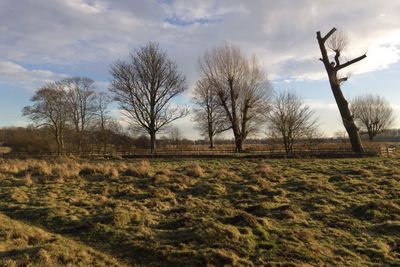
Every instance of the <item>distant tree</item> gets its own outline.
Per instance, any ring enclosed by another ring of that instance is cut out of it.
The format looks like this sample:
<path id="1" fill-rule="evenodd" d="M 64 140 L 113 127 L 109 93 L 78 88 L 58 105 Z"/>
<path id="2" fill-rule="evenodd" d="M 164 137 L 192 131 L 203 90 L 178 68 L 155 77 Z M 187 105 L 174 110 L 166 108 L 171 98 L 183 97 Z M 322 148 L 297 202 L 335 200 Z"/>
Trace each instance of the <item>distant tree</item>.
<path id="1" fill-rule="evenodd" d="M 65 98 L 65 93 L 63 89 L 63 84 L 59 82 L 50 82 L 37 90 L 31 100 L 34 105 L 24 107 L 22 111 L 23 116 L 28 117 L 37 127 L 44 126 L 48 126 L 52 129 L 55 140 L 57 144 L 57 151 L 60 156 L 64 149 L 64 136 L 68 115 L 68 110 Z"/>
<path id="2" fill-rule="evenodd" d="M 119 103 L 120 107 L 132 121 L 134 125 L 147 132 L 150 136 L 151 152 L 155 152 L 156 144 L 156 134 L 166 126 L 172 122 L 187 115 L 189 110 L 184 107 L 171 105 L 171 100 L 186 89 L 185 78 L 178 70 L 176 63 L 169 59 L 166 53 L 161 50 L 157 44 L 150 43 L 131 54 L 130 62 L 117 61 L 111 68 L 111 74 L 113 78 L 111 82 L 110 90 L 114 95 L 114 99 Z"/>
<path id="3" fill-rule="evenodd" d="M 344 130 L 339 130 L 334 133 L 334 137 L 339 140 L 343 143 L 346 143 L 348 140 L 348 135 L 346 131 Z"/>
<path id="4" fill-rule="evenodd" d="M 109 114 L 109 112 L 107 109 L 112 100 L 108 94 L 104 92 L 100 92 L 95 94 L 94 104 L 95 110 L 94 114 L 96 121 L 96 127 L 99 131 L 100 135 L 100 141 L 102 148 L 103 152 L 106 152 L 109 141 L 110 132 L 114 123 L 112 119 Z"/>
<path id="5" fill-rule="evenodd" d="M 341 115 L 344 126 L 348 134 L 351 144 L 353 152 L 363 152 L 364 150 L 359 133 L 358 128 L 355 123 L 347 102 L 341 90 L 341 84 L 346 81 L 347 81 L 348 77 L 338 77 L 338 72 L 351 65 L 365 58 L 366 54 L 360 56 L 344 63 L 339 62 L 341 55 L 347 43 L 343 34 L 337 33 L 335 28 L 332 28 L 323 38 L 318 30 L 317 34 L 317 38 L 322 57 L 320 59 L 324 65 L 329 79 L 330 85 Z M 326 46 L 334 52 L 334 61 L 330 60 L 326 47 Z"/>
<path id="6" fill-rule="evenodd" d="M 226 119 L 229 123 L 234 136 L 236 151 L 239 152 L 243 151 L 243 143 L 249 134 L 257 132 L 263 120 L 268 109 L 268 103 L 270 88 L 269 82 L 259 66 L 256 62 L 254 57 L 250 61 L 244 56 L 238 47 L 226 45 L 225 46 L 213 49 L 211 52 L 206 52 L 200 60 L 200 65 L 202 76 L 209 80 L 212 85 L 214 95 L 218 97 L 219 104 L 224 111 Z"/>
<path id="7" fill-rule="evenodd" d="M 194 122 L 196 123 L 196 127 L 200 132 L 200 133 L 208 138 L 209 142 L 209 146 L 212 150 L 214 147 L 214 137 L 218 134 L 231 128 L 225 117 L 224 111 L 220 104 L 218 97 L 215 93 L 215 91 L 212 87 L 212 82 L 206 78 L 201 78 L 196 84 L 193 94 L 193 102 L 196 106 L 194 109 Z"/>
<path id="8" fill-rule="evenodd" d="M 285 91 L 277 94 L 272 104 L 271 110 L 268 114 L 269 132 L 270 137 L 274 139 L 281 140 L 287 154 L 291 154 L 293 151 L 293 147 L 295 143 L 303 139 L 313 138 L 317 132 L 317 124 L 315 119 L 313 119 L 314 113 L 295 92 L 289 91 Z"/>
<path id="9" fill-rule="evenodd" d="M 70 78 L 67 78 L 59 82 L 63 86 L 69 119 L 72 125 L 75 132 L 75 138 L 77 147 L 77 151 L 81 151 L 84 144 L 84 140 L 87 129 L 90 124 L 91 124 L 97 108 L 96 103 L 96 97 L 94 87 L 94 81 L 88 78 L 84 77 L 74 77 Z"/>
<path id="10" fill-rule="evenodd" d="M 169 133 L 169 137 L 170 141 L 174 147 L 177 147 L 182 139 L 183 139 L 183 135 L 181 131 L 178 127 L 174 126 L 170 128 Z"/>
<path id="11" fill-rule="evenodd" d="M 390 127 L 393 123 L 394 119 L 393 110 L 388 101 L 378 95 L 367 94 L 367 95 L 356 97 L 351 103 L 350 108 L 356 121 L 360 128 L 368 132 L 369 140 L 373 141 L 374 137 Z"/>

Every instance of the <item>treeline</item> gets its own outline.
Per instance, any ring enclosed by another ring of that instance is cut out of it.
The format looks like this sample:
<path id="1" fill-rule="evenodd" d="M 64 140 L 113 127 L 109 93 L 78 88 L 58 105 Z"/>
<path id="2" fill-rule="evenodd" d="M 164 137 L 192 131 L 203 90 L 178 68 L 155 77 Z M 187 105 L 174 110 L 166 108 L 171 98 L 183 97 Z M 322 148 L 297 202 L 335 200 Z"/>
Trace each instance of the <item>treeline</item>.
<path id="1" fill-rule="evenodd" d="M 118 60 L 111 66 L 110 73 L 112 77 L 108 93 L 96 91 L 93 80 L 83 77 L 74 77 L 47 83 L 37 90 L 31 99 L 33 104 L 23 109 L 23 115 L 29 118 L 36 129 L 40 129 L 47 138 L 53 140 L 53 146 L 44 144 L 43 151 L 56 151 L 60 154 L 69 151 L 81 152 L 96 149 L 100 152 L 106 152 L 110 143 L 115 149 L 124 150 L 119 146 L 129 146 L 136 140 L 121 132 L 119 124 L 109 114 L 108 106 L 112 101 L 116 102 L 130 123 L 133 132 L 147 134 L 149 140 L 142 143 L 136 143 L 131 147 L 148 146 L 152 154 L 156 151 L 158 135 L 171 127 L 171 123 L 186 116 L 192 112 L 198 130 L 207 139 L 210 148 L 214 148 L 214 139 L 219 134 L 229 130 L 232 134 L 236 152 L 243 152 L 246 139 L 266 129 L 266 138 L 282 145 L 287 154 L 292 153 L 297 143 L 313 144 L 315 140 L 321 140 L 322 136 L 314 113 L 301 97 L 293 91 L 274 92 L 266 74 L 258 63 L 255 56 L 248 58 L 238 47 L 226 45 L 205 52 L 199 60 L 199 79 L 195 85 L 192 101 L 194 105 L 192 111 L 188 106 L 174 104 L 172 100 L 188 89 L 185 76 L 178 70 L 178 65 L 156 44 L 150 43 L 133 52 L 128 60 Z M 350 105 L 350 110 L 358 128 L 367 132 L 370 140 L 392 125 L 394 118 L 393 111 L 388 102 L 380 96 L 367 95 L 356 98 Z M 35 130 L 28 128 L 27 133 Z M 179 140 L 172 136 L 170 140 Z"/>
<path id="2" fill-rule="evenodd" d="M 0 128 L 0 148 L 9 148 L 6 153 L 40 155 L 57 153 L 57 145 L 53 137 L 52 129 L 45 127 L 38 128 L 27 126 L 29 127 L 10 127 Z M 116 153 L 143 153 L 147 154 L 150 149 L 150 138 L 146 135 L 132 136 L 121 127 L 116 131 L 110 130 L 107 140 L 107 150 L 97 142 L 96 136 L 98 133 L 89 130 L 86 134 L 84 145 L 80 154 L 87 155 L 112 155 Z M 209 140 L 204 139 L 192 140 L 186 138 L 179 134 L 173 133 L 173 128 L 170 133 L 161 136 L 157 140 L 157 146 L 160 151 L 178 151 L 192 152 L 209 150 Z M 337 132 L 334 137 L 325 138 L 297 140 L 293 149 L 294 151 L 344 149 L 349 146 L 348 138 L 344 132 Z M 264 138 L 249 138 L 245 140 L 245 144 L 249 151 L 265 151 L 274 152 L 284 150 L 284 144 L 279 140 L 273 139 L 266 137 Z M 375 139 L 379 142 L 400 142 L 400 129 L 390 129 L 385 131 Z M 235 142 L 232 138 L 228 139 L 224 138 L 215 138 L 214 143 L 216 152 L 221 151 L 234 151 Z M 65 136 L 64 153 L 71 154 L 77 154 L 73 131 L 67 130 Z M 361 137 L 365 140 L 369 139 L 367 132 L 361 132 Z M 368 147 L 376 147 L 369 143 Z M 0 154 L 5 152 L 0 149 Z"/>
<path id="3" fill-rule="evenodd" d="M 83 154 L 112 154 L 116 152 L 134 152 L 147 149 L 150 149 L 150 139 L 147 135 L 132 136 L 120 126 L 112 129 L 108 129 L 106 134 L 107 138 L 102 140 L 102 134 L 94 129 L 88 129 L 85 133 L 80 151 L 77 150 L 77 146 L 74 129 L 67 128 L 64 133 L 64 153 L 73 154 L 79 152 Z M 54 138 L 54 133 L 52 127 L 35 127 L 30 126 L 26 127 L 10 127 L 0 128 L 0 147 L 9 147 L 13 153 L 43 154 L 49 154 L 57 152 L 57 143 Z M 157 141 L 158 147 L 165 149 L 186 149 L 190 146 L 198 144 L 206 144 L 206 142 L 201 140 L 195 141 L 187 139 L 181 136 L 176 136 L 169 134 L 160 137 Z M 221 140 L 217 143 L 222 144 L 231 144 L 231 140 Z"/>
<path id="4" fill-rule="evenodd" d="M 101 153 L 103 154 L 122 150 L 128 148 L 140 147 L 141 143 L 140 138 L 132 138 L 118 131 L 111 129 L 107 130 L 106 133 L 93 129 L 88 129 L 85 133 L 79 144 L 80 150 L 77 150 L 78 144 L 76 138 L 75 131 L 71 128 L 65 128 L 63 135 L 63 153 L 75 153 L 79 152 L 84 153 Z M 53 153 L 58 151 L 58 144 L 54 137 L 54 130 L 50 127 L 42 126 L 44 127 L 9 127 L 0 129 L 0 146 L 10 147 L 14 153 L 45 154 Z"/>

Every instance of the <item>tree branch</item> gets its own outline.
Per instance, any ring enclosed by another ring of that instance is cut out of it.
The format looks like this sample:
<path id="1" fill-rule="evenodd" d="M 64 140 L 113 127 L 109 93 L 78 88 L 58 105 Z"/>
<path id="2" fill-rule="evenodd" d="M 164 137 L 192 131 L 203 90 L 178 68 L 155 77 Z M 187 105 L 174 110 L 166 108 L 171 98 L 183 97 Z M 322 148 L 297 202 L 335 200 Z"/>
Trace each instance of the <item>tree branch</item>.
<path id="1" fill-rule="evenodd" d="M 337 71 L 353 64 L 357 62 L 362 60 L 362 59 L 366 58 L 366 54 L 363 55 L 358 57 L 346 62 L 346 63 L 339 65 L 338 64 L 335 68 L 336 71 L 337 69 Z"/>
<path id="2" fill-rule="evenodd" d="M 338 81 L 340 85 L 341 83 L 348 80 L 348 77 L 342 77 L 344 78 L 340 78 Z"/>
<path id="3" fill-rule="evenodd" d="M 336 66 L 340 66 L 340 62 L 339 59 L 341 52 L 340 54 L 340 50 L 336 50 L 338 51 L 335 51 L 335 57 L 334 57 L 336 64 Z"/>
<path id="4" fill-rule="evenodd" d="M 332 28 L 322 39 L 323 42 L 327 42 L 326 41 L 336 30 L 336 28 Z"/>

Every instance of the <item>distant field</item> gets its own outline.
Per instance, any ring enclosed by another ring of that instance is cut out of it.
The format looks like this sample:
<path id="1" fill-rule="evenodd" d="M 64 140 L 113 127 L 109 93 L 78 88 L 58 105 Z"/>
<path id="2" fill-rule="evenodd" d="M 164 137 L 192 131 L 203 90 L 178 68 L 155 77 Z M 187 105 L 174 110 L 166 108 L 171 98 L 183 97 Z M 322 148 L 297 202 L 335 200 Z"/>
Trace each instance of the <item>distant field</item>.
<path id="1" fill-rule="evenodd" d="M 381 266 L 400 266 L 400 160 L 387 158 L 367 158 L 363 159 L 258 160 L 220 159 L 211 160 L 93 161 L 62 159 L 49 161 L 29 160 L 3 160 L 0 165 L 0 266 L 118 266 L 122 265 L 149 266 L 222 266 L 299 265 L 366 266 L 375 264 Z"/>

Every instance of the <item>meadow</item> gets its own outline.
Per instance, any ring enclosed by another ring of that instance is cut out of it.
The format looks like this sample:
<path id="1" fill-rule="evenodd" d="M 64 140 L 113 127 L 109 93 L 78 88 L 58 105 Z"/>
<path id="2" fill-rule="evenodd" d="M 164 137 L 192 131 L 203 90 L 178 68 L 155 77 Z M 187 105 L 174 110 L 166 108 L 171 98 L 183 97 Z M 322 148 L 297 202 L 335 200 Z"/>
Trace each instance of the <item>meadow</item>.
<path id="1" fill-rule="evenodd" d="M 254 266 L 400 266 L 400 160 L 396 158 L 374 158 L 356 159 L 290 159 L 282 160 L 239 159 L 123 160 L 89 160 L 69 158 L 58 158 L 50 160 L 1 160 L 0 165 L 0 266 Z"/>

